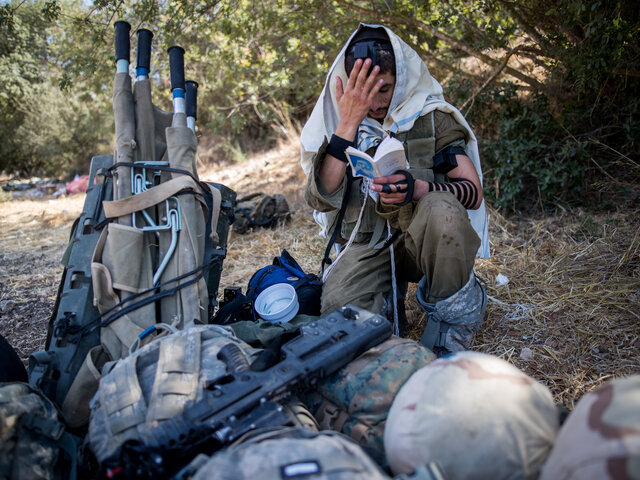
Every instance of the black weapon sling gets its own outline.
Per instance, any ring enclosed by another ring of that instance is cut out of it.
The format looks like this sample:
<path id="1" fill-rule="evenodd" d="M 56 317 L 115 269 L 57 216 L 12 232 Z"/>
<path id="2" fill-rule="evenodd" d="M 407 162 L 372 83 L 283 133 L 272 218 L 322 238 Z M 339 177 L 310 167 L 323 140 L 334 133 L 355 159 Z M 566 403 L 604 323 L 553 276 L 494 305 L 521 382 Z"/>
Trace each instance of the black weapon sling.
<path id="1" fill-rule="evenodd" d="M 331 265 L 332 261 L 330 257 L 331 248 L 332 248 L 341 229 L 347 206 L 351 193 L 353 181 L 354 180 L 350 169 L 348 167 L 346 171 L 347 177 L 347 181 L 339 212 L 335 223 L 334 228 L 325 250 L 321 266 L 321 275 L 324 274 L 325 265 Z"/>

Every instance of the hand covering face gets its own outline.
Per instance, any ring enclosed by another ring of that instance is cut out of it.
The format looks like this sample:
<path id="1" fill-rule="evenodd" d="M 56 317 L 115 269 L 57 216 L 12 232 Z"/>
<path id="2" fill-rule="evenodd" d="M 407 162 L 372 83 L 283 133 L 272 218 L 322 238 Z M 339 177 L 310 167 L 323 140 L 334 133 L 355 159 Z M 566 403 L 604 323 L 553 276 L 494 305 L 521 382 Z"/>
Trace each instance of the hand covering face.
<path id="1" fill-rule="evenodd" d="M 476 137 L 462 114 L 453 106 L 444 100 L 442 87 L 431 75 L 426 65 L 414 50 L 390 29 L 379 25 L 360 24 L 347 41 L 334 61 L 327 76 L 323 90 L 312 112 L 301 133 L 301 164 L 306 176 L 310 173 L 314 156 L 326 138 L 330 138 L 338 124 L 340 113 L 336 96 L 336 78 L 340 77 L 344 86 L 348 79 L 344 64 L 346 50 L 351 40 L 362 27 L 384 28 L 390 40 L 394 53 L 396 64 L 396 84 L 387 115 L 381 125 L 377 121 L 366 118 L 360 126 L 357 138 L 357 146 L 362 152 L 378 144 L 391 133 L 396 134 L 410 130 L 418 118 L 436 109 L 451 114 L 455 120 L 466 128 L 469 133 L 469 139 L 465 149 L 475 168 L 482 183 L 482 173 Z M 486 259 L 489 255 L 488 227 L 484 201 L 478 210 L 468 210 L 470 222 L 482 241 L 477 255 Z M 324 224 L 322 219 L 317 223 Z"/>

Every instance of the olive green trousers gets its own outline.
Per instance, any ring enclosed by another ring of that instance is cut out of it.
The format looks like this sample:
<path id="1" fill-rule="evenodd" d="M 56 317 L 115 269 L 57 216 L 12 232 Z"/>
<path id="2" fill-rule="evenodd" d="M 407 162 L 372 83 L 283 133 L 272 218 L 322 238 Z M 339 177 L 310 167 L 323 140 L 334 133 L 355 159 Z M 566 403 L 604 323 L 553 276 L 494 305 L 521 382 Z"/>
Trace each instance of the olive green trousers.
<path id="1" fill-rule="evenodd" d="M 424 196 L 416 205 L 408 227 L 399 237 L 394 244 L 396 282 L 418 282 L 424 275 L 429 291 L 428 301 L 435 302 L 451 295 L 459 290 L 468 282 L 474 263 L 480 240 L 470 223 L 466 211 L 455 197 L 450 192 L 433 192 Z M 378 314 L 382 310 L 385 297 L 392 287 L 391 251 L 388 247 L 373 258 L 361 259 L 376 252 L 365 243 L 353 243 L 333 268 L 324 282 L 321 305 L 321 311 L 323 315 L 334 311 L 347 304 L 352 304 Z"/>

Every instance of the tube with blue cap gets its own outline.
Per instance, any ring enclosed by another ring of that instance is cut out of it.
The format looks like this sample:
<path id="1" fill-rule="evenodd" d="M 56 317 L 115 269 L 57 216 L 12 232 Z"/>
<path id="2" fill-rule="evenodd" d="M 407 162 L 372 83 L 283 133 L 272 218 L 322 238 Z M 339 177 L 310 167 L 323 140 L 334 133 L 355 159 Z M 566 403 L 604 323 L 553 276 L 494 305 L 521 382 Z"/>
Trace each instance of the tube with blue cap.
<path id="1" fill-rule="evenodd" d="M 179 46 L 173 46 L 168 49 L 169 56 L 171 88 L 173 100 L 173 104 L 174 122 L 177 115 L 186 113 L 185 98 L 185 85 L 184 62 L 184 58 L 185 50 Z"/>
<path id="2" fill-rule="evenodd" d="M 149 78 L 150 67 L 151 49 L 153 34 L 150 30 L 144 29 L 139 29 L 137 32 L 138 41 L 136 63 L 136 80 L 139 81 Z"/>

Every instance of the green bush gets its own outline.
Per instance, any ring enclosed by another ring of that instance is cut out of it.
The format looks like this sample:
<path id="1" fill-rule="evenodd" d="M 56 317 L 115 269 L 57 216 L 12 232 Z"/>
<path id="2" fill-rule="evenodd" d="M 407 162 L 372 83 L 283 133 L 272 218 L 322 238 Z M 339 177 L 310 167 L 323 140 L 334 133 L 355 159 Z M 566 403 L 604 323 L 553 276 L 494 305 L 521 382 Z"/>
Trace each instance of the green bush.
<path id="1" fill-rule="evenodd" d="M 521 9 L 530 16 L 518 19 L 523 25 L 534 26 L 539 34 L 538 45 L 545 49 L 536 60 L 544 60 L 545 74 L 540 77 L 540 88 L 524 90 L 513 83 L 495 83 L 478 94 L 467 117 L 480 137 L 480 146 L 485 172 L 486 195 L 494 205 L 512 210 L 555 206 L 559 204 L 596 206 L 601 197 L 594 192 L 604 180 L 624 193 L 640 181 L 640 47 L 640 26 L 638 8 L 608 3 L 564 0 L 550 5 L 542 3 L 538 9 Z M 458 75 L 451 79 L 447 91 L 455 103 L 462 104 L 475 88 L 468 78 Z M 616 194 L 612 188 L 608 195 Z"/>
<path id="2" fill-rule="evenodd" d="M 87 173 L 91 156 L 107 148 L 109 110 L 100 109 L 100 98 L 79 90 L 61 90 L 58 80 L 63 71 L 62 66 L 56 63 L 58 52 L 53 51 L 55 44 L 52 35 L 56 30 L 53 21 L 57 11 L 50 2 L 18 2 L 14 1 L 5 6 L 5 16 L 0 19 L 0 75 L 3 79 L 3 86 L 0 91 L 0 170 L 25 176 L 42 175 L 60 177 L 69 177 L 76 173 Z"/>

